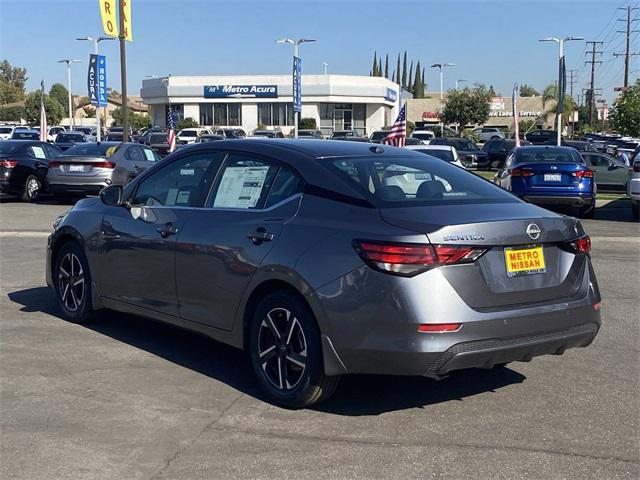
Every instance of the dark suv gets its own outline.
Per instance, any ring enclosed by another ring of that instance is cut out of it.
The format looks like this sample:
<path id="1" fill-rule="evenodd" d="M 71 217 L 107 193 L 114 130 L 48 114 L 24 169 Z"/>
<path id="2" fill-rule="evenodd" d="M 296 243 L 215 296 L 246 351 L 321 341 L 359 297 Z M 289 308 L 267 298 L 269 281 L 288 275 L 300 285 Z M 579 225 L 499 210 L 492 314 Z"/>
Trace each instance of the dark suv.
<path id="1" fill-rule="evenodd" d="M 553 130 L 547 130 L 540 129 L 536 130 L 529 131 L 525 136 L 526 140 L 534 144 L 544 144 L 550 141 L 557 140 L 557 131 Z"/>
<path id="2" fill-rule="evenodd" d="M 485 143 L 482 150 L 488 154 L 489 168 L 494 169 L 502 169 L 507 158 L 516 146 L 516 141 L 512 139 L 496 139 L 494 140 L 490 140 Z M 531 142 L 525 140 L 521 140 L 521 146 L 531 145 Z"/>
<path id="3" fill-rule="evenodd" d="M 446 138 L 438 137 L 430 140 L 430 145 L 446 145 L 454 147 L 457 151 L 463 164 L 467 168 L 474 168 L 485 169 L 489 168 L 489 158 L 488 154 L 479 148 L 472 140 L 465 138 Z"/>

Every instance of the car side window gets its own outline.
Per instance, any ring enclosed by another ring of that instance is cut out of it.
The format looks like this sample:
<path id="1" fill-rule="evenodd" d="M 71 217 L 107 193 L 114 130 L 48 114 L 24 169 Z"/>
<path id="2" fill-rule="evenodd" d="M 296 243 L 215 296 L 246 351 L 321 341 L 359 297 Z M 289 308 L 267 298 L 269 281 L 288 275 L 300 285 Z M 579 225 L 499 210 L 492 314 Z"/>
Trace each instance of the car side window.
<path id="1" fill-rule="evenodd" d="M 145 161 L 145 158 L 140 148 L 136 146 L 131 146 L 125 151 L 124 155 L 127 160 L 132 161 Z"/>
<path id="2" fill-rule="evenodd" d="M 157 162 L 161 160 L 159 156 L 156 152 L 149 148 L 143 147 L 138 147 L 142 152 L 146 161 L 153 162 Z"/>
<path id="3" fill-rule="evenodd" d="M 303 181 L 288 168 L 282 166 L 279 170 L 267 197 L 264 208 L 268 208 L 298 193 L 301 193 L 303 189 Z"/>
<path id="4" fill-rule="evenodd" d="M 233 153 L 228 155 L 218 180 L 215 191 L 208 205 L 214 208 L 259 209 L 263 207 L 279 167 L 264 160 L 256 158 L 250 155 L 239 153 Z"/>
<path id="5" fill-rule="evenodd" d="M 30 156 L 37 159 L 46 159 L 47 157 L 46 151 L 42 145 L 32 145 L 27 149 L 29 156 Z"/>
<path id="6" fill-rule="evenodd" d="M 219 164 L 217 153 L 199 153 L 178 159 L 141 181 L 130 203 L 134 205 L 196 207 L 201 207 L 209 190 Z"/>
<path id="7" fill-rule="evenodd" d="M 44 143 L 40 145 L 44 148 L 47 158 L 49 159 L 54 158 L 60 155 L 61 151 L 55 147 L 52 146 L 47 143 Z"/>

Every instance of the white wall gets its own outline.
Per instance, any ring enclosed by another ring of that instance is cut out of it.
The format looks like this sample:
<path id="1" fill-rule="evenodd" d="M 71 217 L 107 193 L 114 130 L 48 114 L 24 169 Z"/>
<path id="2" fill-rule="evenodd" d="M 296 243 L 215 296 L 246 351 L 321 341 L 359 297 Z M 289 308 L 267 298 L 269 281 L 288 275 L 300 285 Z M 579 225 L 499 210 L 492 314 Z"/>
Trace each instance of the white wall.
<path id="1" fill-rule="evenodd" d="M 183 118 L 192 118 L 197 122 L 199 123 L 200 119 L 200 114 L 199 105 L 197 104 L 186 104 L 185 102 L 184 107 L 184 113 Z"/>
<path id="2" fill-rule="evenodd" d="M 367 117 L 366 122 L 367 134 L 370 135 L 373 131 L 381 129 L 385 124 L 385 106 L 378 104 L 367 104 L 366 113 Z M 394 119 L 390 119 L 390 123 L 392 123 Z"/>
<path id="3" fill-rule="evenodd" d="M 242 105 L 242 128 L 248 133 L 249 133 L 257 128 L 258 118 L 258 107 L 256 103 L 247 103 Z"/>

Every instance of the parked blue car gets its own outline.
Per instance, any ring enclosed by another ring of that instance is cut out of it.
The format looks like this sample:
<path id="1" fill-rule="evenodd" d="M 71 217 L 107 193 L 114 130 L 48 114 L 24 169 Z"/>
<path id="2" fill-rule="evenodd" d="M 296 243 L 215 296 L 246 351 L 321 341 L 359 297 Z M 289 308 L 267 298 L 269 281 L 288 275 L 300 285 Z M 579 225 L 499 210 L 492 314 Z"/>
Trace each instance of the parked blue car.
<path id="1" fill-rule="evenodd" d="M 596 190 L 593 174 L 578 151 L 570 147 L 544 146 L 516 148 L 508 158 L 503 169 L 496 174 L 496 183 L 527 201 L 545 207 L 554 207 L 570 209 L 574 216 L 592 218 L 595 212 Z"/>

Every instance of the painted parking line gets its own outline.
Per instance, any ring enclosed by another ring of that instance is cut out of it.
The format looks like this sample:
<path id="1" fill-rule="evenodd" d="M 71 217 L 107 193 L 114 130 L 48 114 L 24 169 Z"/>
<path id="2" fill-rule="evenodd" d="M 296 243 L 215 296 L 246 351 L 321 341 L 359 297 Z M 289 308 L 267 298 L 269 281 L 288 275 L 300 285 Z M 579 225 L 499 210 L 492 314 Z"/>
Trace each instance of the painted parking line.
<path id="1" fill-rule="evenodd" d="M 49 231 L 0 231 L 0 238 L 40 238 L 44 237 L 45 238 L 49 236 L 51 232 Z"/>

